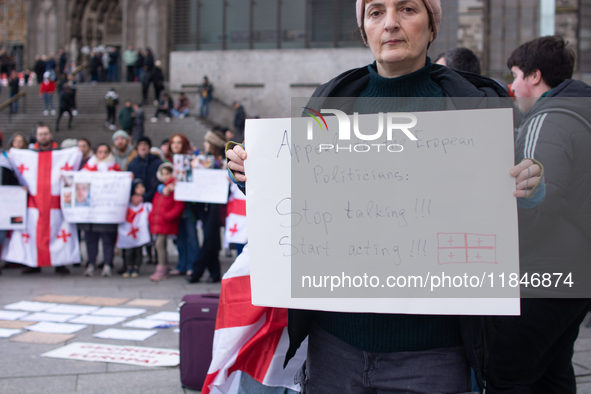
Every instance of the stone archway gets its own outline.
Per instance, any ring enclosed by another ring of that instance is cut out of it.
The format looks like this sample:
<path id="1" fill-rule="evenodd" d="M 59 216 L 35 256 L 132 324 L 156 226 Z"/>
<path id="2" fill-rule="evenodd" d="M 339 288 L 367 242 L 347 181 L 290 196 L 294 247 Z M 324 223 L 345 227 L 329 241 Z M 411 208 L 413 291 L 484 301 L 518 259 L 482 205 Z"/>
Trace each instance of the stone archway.
<path id="1" fill-rule="evenodd" d="M 72 10 L 70 35 L 71 39 L 75 39 L 79 48 L 85 46 L 92 48 L 96 47 L 100 45 L 107 46 L 116 46 L 120 47 L 122 42 L 123 22 L 121 7 L 118 0 L 83 0 L 76 2 Z"/>

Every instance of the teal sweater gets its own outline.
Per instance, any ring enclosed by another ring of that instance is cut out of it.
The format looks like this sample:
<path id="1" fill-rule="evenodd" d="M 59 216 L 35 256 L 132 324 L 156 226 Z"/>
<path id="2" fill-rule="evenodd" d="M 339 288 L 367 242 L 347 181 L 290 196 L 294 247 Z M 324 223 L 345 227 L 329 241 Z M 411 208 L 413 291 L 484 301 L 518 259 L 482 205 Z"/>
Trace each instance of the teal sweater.
<path id="1" fill-rule="evenodd" d="M 458 316 L 441 316 L 357 313 L 316 312 L 314 320 L 324 330 L 347 343 L 361 350 L 375 352 L 414 351 L 461 345 L 460 325 Z M 443 99 L 430 99 L 444 97 L 442 89 L 429 78 L 432 64 L 428 57 L 425 67 L 413 73 L 396 78 L 384 78 L 378 75 L 374 64 L 368 66 L 370 71 L 370 81 L 360 97 L 377 98 L 373 100 L 358 100 L 354 110 L 361 113 L 372 113 L 392 111 L 401 111 L 438 110 L 443 109 Z M 407 97 L 430 98 L 425 100 L 408 100 Z"/>

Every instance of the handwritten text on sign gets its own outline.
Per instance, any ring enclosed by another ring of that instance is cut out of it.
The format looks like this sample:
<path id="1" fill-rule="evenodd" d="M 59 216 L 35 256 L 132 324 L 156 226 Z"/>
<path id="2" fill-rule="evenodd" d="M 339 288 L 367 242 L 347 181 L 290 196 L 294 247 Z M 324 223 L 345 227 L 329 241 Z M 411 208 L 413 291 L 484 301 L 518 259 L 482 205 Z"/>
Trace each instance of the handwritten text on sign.
<path id="1" fill-rule="evenodd" d="M 80 171 L 82 172 L 63 172 L 61 182 L 61 203 L 62 211 L 67 222 L 72 223 L 124 223 L 130 199 L 132 172 L 116 172 L 112 171 L 106 172 Z"/>
<path id="2" fill-rule="evenodd" d="M 179 365 L 180 359 L 179 350 L 143 347 L 131 346 L 123 346 L 92 343 L 84 343 L 76 342 L 40 355 L 44 357 L 90 361 L 95 361 L 136 365 L 158 367 Z"/>
<path id="3" fill-rule="evenodd" d="M 255 305 L 357 312 L 424 313 L 482 313 L 484 302 L 488 302 L 488 313 L 515 313 L 518 309 L 516 300 L 500 300 L 493 297 L 518 297 L 518 289 L 498 289 L 480 285 L 491 274 L 518 272 L 517 204 L 512 194 L 515 183 L 508 173 L 513 164 L 512 115 L 509 109 L 414 113 L 418 124 L 411 130 L 418 140 L 411 141 L 401 133 L 390 141 L 376 140 L 372 153 L 355 146 L 369 143 L 353 139 L 347 144 L 335 138 L 336 117 L 326 117 L 328 131 L 316 132 L 313 141 L 307 141 L 308 118 L 247 121 L 247 200 L 253 301 Z M 360 125 L 372 124 L 371 115 L 360 115 Z M 393 152 L 385 148 L 390 144 L 402 146 L 402 151 Z M 467 285 L 452 281 L 459 276 Z M 450 236 L 452 244 L 444 244 Z"/>
<path id="4" fill-rule="evenodd" d="M 22 186 L 0 186 L 0 230 L 24 230 L 26 226 L 27 198 L 27 192 Z"/>

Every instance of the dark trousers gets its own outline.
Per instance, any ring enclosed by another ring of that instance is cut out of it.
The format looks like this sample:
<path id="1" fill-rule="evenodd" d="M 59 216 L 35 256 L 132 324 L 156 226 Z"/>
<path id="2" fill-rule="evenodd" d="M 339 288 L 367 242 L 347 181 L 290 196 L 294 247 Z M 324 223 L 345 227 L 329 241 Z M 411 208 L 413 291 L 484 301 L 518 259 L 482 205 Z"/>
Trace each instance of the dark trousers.
<path id="1" fill-rule="evenodd" d="M 193 270 L 192 277 L 199 279 L 203 274 L 207 268 L 212 279 L 221 279 L 221 271 L 219 259 L 219 252 L 221 248 L 220 225 L 220 204 L 204 204 L 204 208 L 201 212 L 200 218 L 203 222 L 203 229 L 204 237 L 203 242 L 193 266 Z"/>
<path id="2" fill-rule="evenodd" d="M 308 338 L 307 360 L 296 374 L 294 382 L 302 384 L 302 394 L 322 394 L 329 393 L 352 394 L 409 393 L 419 394 L 444 393 L 470 393 L 470 369 L 463 346 L 448 347 L 416 351 L 406 351 L 386 353 L 367 352 L 356 348 L 328 333 L 313 323 Z"/>
<path id="3" fill-rule="evenodd" d="M 163 86 L 161 82 L 158 82 L 154 81 L 153 84 L 154 85 L 155 97 L 155 98 L 158 102 L 160 98 L 160 94 L 163 89 Z"/>
<path id="4" fill-rule="evenodd" d="M 116 112 L 116 107 L 106 107 L 107 109 L 107 122 L 110 124 L 115 124 L 116 118 L 115 120 Z"/>
<path id="5" fill-rule="evenodd" d="M 127 82 L 134 82 L 135 78 L 135 73 L 134 71 L 135 67 L 133 66 L 127 66 Z"/>
<path id="6" fill-rule="evenodd" d="M 149 87 L 149 82 L 148 84 L 142 83 L 142 104 L 146 104 L 147 100 L 148 93 Z"/>
<path id="7" fill-rule="evenodd" d="M 89 264 L 90 265 L 96 266 L 96 259 L 98 252 L 98 244 L 99 238 L 102 239 L 103 244 L 104 264 L 112 267 L 113 263 L 114 250 L 117 237 L 117 232 L 111 233 L 102 233 L 91 231 L 85 231 L 85 238 L 88 252 Z"/>
<path id="8" fill-rule="evenodd" d="M 59 128 L 59 123 L 63 113 L 67 112 L 69 114 L 68 127 L 69 128 L 71 128 L 72 117 L 73 117 L 71 110 L 69 109 L 60 108 L 58 118 L 57 116 L 56 125 L 56 132 Z"/>
<path id="9" fill-rule="evenodd" d="M 487 394 L 572 394 L 576 393 L 576 384 L 572 361 L 574 343 L 578 336 L 579 328 L 587 313 L 590 303 L 589 299 L 521 299 L 521 316 L 506 317 L 498 332 L 490 352 L 487 369 Z"/>
<path id="10" fill-rule="evenodd" d="M 10 113 L 13 114 L 17 114 L 18 112 L 18 100 L 17 100 L 10 104 Z M 17 94 L 10 94 L 10 98 L 14 97 Z"/>
<path id="11" fill-rule="evenodd" d="M 158 117 L 160 113 L 164 113 L 166 117 L 170 117 L 169 118 L 172 116 L 171 113 L 170 109 L 164 109 L 158 108 L 155 113 L 154 116 L 155 118 L 159 118 Z"/>
<path id="12" fill-rule="evenodd" d="M 124 249 L 124 253 L 125 261 L 126 266 L 129 267 L 131 266 L 139 268 L 141 265 L 143 261 L 142 247 L 138 247 L 136 248 Z"/>

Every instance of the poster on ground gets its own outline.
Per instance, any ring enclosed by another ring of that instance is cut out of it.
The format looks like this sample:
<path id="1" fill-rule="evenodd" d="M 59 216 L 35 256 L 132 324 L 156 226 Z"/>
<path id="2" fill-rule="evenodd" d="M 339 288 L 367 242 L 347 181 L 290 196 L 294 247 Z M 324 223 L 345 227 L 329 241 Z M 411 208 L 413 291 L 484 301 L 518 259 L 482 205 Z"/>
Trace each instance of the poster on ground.
<path id="1" fill-rule="evenodd" d="M 66 221 L 70 223 L 121 223 L 125 222 L 130 199 L 132 176 L 132 172 L 94 172 L 85 171 L 81 172 L 62 172 L 60 196 L 62 211 Z"/>
<path id="2" fill-rule="evenodd" d="M 156 367 L 162 367 L 177 366 L 180 361 L 179 351 L 174 349 L 170 349 L 130 346 L 126 346 L 92 343 L 75 342 L 59 348 L 45 353 L 40 356 L 45 357 L 67 359 L 104 362 Z"/>

